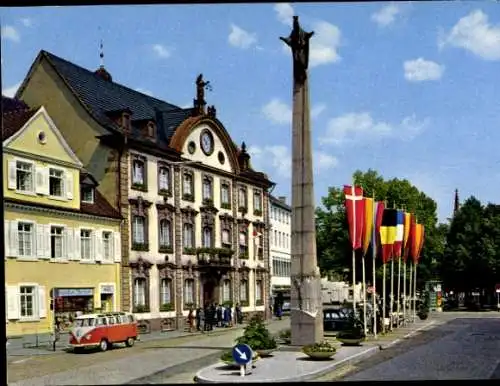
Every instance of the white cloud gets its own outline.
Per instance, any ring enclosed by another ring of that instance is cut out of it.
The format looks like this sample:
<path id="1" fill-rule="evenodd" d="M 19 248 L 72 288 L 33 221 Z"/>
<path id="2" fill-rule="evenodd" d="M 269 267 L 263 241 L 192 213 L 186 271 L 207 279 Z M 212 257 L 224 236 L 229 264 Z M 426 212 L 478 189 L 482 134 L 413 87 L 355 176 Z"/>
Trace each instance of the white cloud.
<path id="1" fill-rule="evenodd" d="M 234 24 L 230 24 L 231 31 L 228 37 L 229 44 L 237 48 L 246 49 L 255 44 L 257 40 L 256 34 L 247 31 L 241 28 Z"/>
<path id="2" fill-rule="evenodd" d="M 378 11 L 371 15 L 371 20 L 378 24 L 379 27 L 386 27 L 394 22 L 397 15 L 401 13 L 401 10 L 399 6 L 395 4 L 390 4 L 383 7 Z"/>
<path id="3" fill-rule="evenodd" d="M 20 36 L 18 32 L 14 27 L 9 25 L 6 25 L 1 28 L 1 33 L 2 39 L 14 41 L 12 42 L 19 42 L 20 40 Z"/>
<path id="4" fill-rule="evenodd" d="M 171 54 L 170 50 L 166 47 L 160 44 L 154 44 L 152 47 L 153 50 L 156 55 L 161 58 L 168 58 L 172 55 Z"/>
<path id="5" fill-rule="evenodd" d="M 292 110 L 289 105 L 288 105 L 277 98 L 274 98 L 262 108 L 262 112 L 266 118 L 270 121 L 275 124 L 288 124 L 292 122 Z"/>
<path id="6" fill-rule="evenodd" d="M 486 60 L 500 60 L 500 25 L 491 25 L 488 20 L 488 16 L 480 10 L 476 10 L 461 18 L 452 28 L 449 33 L 439 37 L 438 43 L 441 48 L 447 45 L 465 49 Z"/>
<path id="7" fill-rule="evenodd" d="M 326 105 L 324 104 L 319 104 L 315 106 L 311 109 L 311 116 L 312 118 L 316 118 L 326 109 Z"/>
<path id="8" fill-rule="evenodd" d="M 412 139 L 418 135 L 428 124 L 428 120 L 418 121 L 414 115 L 405 117 L 399 124 L 392 124 L 381 121 L 377 123 L 367 111 L 360 113 L 350 113 L 331 119 L 328 123 L 327 129 L 324 137 L 320 139 L 321 143 L 339 145 L 348 142 L 360 142 L 385 137 L 395 137 L 408 140 Z"/>
<path id="9" fill-rule="evenodd" d="M 22 24 L 26 27 L 28 27 L 28 28 L 33 26 L 33 23 L 31 18 L 25 17 L 27 18 L 21 18 L 20 20 Z"/>
<path id="10" fill-rule="evenodd" d="M 403 65 L 404 69 L 404 75 L 407 80 L 413 82 L 417 82 L 429 80 L 439 80 L 442 76 L 445 70 L 445 66 L 432 61 L 428 61 L 421 58 L 417 58 L 419 59 L 405 61 Z"/>
<path id="11" fill-rule="evenodd" d="M 338 27 L 325 21 L 319 21 L 313 24 L 313 29 L 315 33 L 310 42 L 309 63 L 310 67 L 314 67 L 320 65 L 338 62 L 340 58 L 337 51 L 340 44 L 341 33 Z"/>
<path id="12" fill-rule="evenodd" d="M 136 88 L 135 90 L 139 92 L 149 96 L 153 96 L 153 93 L 150 91 L 146 89 L 140 88 Z"/>
<path id="13" fill-rule="evenodd" d="M 286 25 L 292 26 L 294 13 L 294 10 L 290 3 L 279 3 L 274 6 L 274 10 L 276 11 L 278 20 L 282 23 Z"/>
<path id="14" fill-rule="evenodd" d="M 16 93 L 18 89 L 22 82 L 19 82 L 14 85 L 13 86 L 2 89 L 2 95 L 13 98 Z"/>
<path id="15" fill-rule="evenodd" d="M 282 145 L 270 145 L 268 146 L 260 147 L 256 146 L 250 147 L 248 151 L 252 158 L 253 167 L 258 170 L 268 170 L 271 180 L 277 176 L 283 178 L 290 178 L 292 170 L 292 160 L 290 148 Z M 316 173 L 336 167 L 339 164 L 337 158 L 329 154 L 317 150 L 313 152 L 313 162 L 314 172 Z"/>

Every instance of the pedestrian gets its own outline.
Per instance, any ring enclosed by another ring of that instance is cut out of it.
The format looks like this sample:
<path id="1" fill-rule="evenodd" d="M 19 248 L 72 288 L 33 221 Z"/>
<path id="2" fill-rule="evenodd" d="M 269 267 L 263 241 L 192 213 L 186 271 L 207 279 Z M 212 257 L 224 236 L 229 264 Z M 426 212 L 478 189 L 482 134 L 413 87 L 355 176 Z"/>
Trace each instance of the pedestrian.
<path id="1" fill-rule="evenodd" d="M 204 331 L 209 331 L 210 321 L 210 308 L 208 304 L 205 305 L 204 314 Z"/>
<path id="2" fill-rule="evenodd" d="M 211 307 L 210 308 L 211 322 L 210 326 L 210 330 L 212 331 L 217 322 L 216 308 L 215 303 L 212 303 Z"/>
<path id="3" fill-rule="evenodd" d="M 194 318 L 195 320 L 194 310 L 192 306 L 191 306 L 189 310 L 188 316 L 187 319 L 188 319 L 189 331 L 190 333 L 194 332 Z"/>
<path id="4" fill-rule="evenodd" d="M 196 324 L 196 330 L 199 331 L 200 331 L 201 321 L 201 311 L 202 311 L 201 307 L 198 306 L 196 310 L 195 316 Z"/>
<path id="5" fill-rule="evenodd" d="M 282 320 L 282 306 L 280 305 L 278 305 L 278 307 L 276 311 L 277 316 L 279 320 Z"/>
<path id="6" fill-rule="evenodd" d="M 204 333 L 206 329 L 206 325 L 205 321 L 206 317 L 205 309 L 200 307 L 199 310 L 200 329 L 201 332 Z"/>
<path id="7" fill-rule="evenodd" d="M 233 326 L 232 319 L 232 310 L 231 306 L 229 306 L 227 307 L 228 319 L 228 327 L 232 327 Z"/>
<path id="8" fill-rule="evenodd" d="M 239 303 L 237 303 L 235 311 L 236 311 L 236 319 L 238 324 L 242 324 L 243 322 L 242 312 L 241 307 Z"/>
<path id="9" fill-rule="evenodd" d="M 223 325 L 224 327 L 228 327 L 229 325 L 229 312 L 230 308 L 226 306 L 225 306 L 223 310 Z"/>
<path id="10" fill-rule="evenodd" d="M 217 327 L 222 327 L 223 317 L 223 312 L 222 305 L 219 304 L 217 307 L 216 313 L 217 317 Z"/>

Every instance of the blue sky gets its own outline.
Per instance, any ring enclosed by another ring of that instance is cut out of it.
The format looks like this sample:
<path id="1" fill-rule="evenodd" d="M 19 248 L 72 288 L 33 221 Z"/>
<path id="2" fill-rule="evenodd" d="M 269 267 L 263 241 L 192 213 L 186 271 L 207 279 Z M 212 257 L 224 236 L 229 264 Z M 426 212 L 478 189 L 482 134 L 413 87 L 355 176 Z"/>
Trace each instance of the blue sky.
<path id="1" fill-rule="evenodd" d="M 461 199 L 473 194 L 483 201 L 497 201 L 500 184 L 498 157 L 500 110 L 494 89 L 500 78 L 500 7 L 493 2 L 444 2 L 400 3 L 374 3 L 183 5 L 15 8 L 1 8 L 3 94 L 13 94 L 39 51 L 44 49 L 90 69 L 96 69 L 99 64 L 99 40 L 104 39 L 105 65 L 115 81 L 184 107 L 193 103 L 195 78 L 201 71 L 214 87 L 207 97 L 208 103 L 217 106 L 217 114 L 237 143 L 246 142 L 250 149 L 254 167 L 265 171 L 277 184 L 275 195 L 290 194 L 291 57 L 278 36 L 289 36 L 292 14 L 298 14 L 305 30 L 314 30 L 310 59 L 310 80 L 316 180 L 315 193 L 318 199 L 326 194 L 328 186 L 340 186 L 348 182 L 354 170 L 374 168 L 387 178 L 406 178 L 437 201 L 440 220 L 445 220 L 452 211 L 454 189 L 459 188 Z"/>

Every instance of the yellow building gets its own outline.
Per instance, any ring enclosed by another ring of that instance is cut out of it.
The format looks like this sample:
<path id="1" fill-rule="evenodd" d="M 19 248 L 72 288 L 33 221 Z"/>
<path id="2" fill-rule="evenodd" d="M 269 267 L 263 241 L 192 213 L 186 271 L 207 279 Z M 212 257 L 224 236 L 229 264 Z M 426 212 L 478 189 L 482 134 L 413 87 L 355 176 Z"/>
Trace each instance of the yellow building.
<path id="1" fill-rule="evenodd" d="M 8 336 L 51 332 L 56 320 L 62 322 L 61 327 L 66 328 L 77 312 L 92 312 L 97 309 L 108 311 L 118 311 L 120 302 L 120 268 L 121 256 L 120 235 L 121 217 L 96 189 L 97 184 L 91 175 L 85 172 L 81 163 L 69 147 L 44 108 L 31 110 L 21 103 L 15 106 L 15 101 L 3 115 L 4 129 L 2 136 L 4 157 L 3 161 L 5 220 L 5 281 L 7 328 Z"/>

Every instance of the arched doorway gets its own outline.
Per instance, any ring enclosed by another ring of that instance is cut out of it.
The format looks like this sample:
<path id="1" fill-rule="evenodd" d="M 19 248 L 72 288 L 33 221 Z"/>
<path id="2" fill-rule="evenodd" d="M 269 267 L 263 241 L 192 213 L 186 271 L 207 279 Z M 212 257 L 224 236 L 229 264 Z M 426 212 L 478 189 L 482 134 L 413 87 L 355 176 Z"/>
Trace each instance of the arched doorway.
<path id="1" fill-rule="evenodd" d="M 214 302 L 218 302 L 218 298 L 216 289 L 218 288 L 217 283 L 214 277 L 206 274 L 204 274 L 202 278 L 202 305 L 210 304 Z"/>

